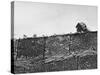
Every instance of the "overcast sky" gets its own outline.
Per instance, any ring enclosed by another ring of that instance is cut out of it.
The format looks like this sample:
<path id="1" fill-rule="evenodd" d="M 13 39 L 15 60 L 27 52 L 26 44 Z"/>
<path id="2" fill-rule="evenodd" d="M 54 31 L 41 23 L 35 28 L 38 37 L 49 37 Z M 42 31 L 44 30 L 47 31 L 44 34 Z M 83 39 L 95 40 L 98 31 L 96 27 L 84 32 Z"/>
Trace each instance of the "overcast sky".
<path id="1" fill-rule="evenodd" d="M 17 1 L 15 2 L 14 11 L 14 35 L 16 38 L 23 37 L 23 34 L 25 34 L 30 37 L 34 35 L 32 34 L 37 34 L 37 36 L 40 36 L 44 34 L 45 35 L 62 34 L 66 34 L 72 32 L 72 33 L 76 32 L 76 28 L 75 27 L 78 22 L 83 22 L 87 24 L 87 26 L 89 29 L 94 31 L 97 30 L 97 7 L 93 6 L 86 6 L 74 5 L 60 4 L 46 3 L 42 3 L 26 2 L 21 2 Z"/>

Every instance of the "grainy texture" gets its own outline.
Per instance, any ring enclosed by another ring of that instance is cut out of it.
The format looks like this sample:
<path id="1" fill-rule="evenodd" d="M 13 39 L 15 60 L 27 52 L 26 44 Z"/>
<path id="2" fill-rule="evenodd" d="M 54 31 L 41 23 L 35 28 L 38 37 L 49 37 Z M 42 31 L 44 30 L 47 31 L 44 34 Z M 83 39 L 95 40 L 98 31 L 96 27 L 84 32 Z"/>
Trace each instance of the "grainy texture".
<path id="1" fill-rule="evenodd" d="M 12 57 L 13 61 L 12 67 L 14 67 L 14 73 L 26 73 L 41 72 L 58 71 L 71 70 L 75 70 L 92 69 L 96 69 L 97 67 L 97 32 L 90 32 L 86 33 L 79 33 L 63 35 L 57 35 L 46 37 L 28 38 L 22 39 L 12 40 L 12 44 L 14 44 L 14 46 L 12 46 Z"/>

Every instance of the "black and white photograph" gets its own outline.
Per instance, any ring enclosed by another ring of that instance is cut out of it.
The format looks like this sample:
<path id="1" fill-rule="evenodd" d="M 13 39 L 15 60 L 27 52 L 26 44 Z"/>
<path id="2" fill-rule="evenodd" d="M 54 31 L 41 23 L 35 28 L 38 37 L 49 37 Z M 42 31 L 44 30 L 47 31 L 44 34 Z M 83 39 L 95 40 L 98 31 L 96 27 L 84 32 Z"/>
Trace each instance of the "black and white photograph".
<path id="1" fill-rule="evenodd" d="M 71 71 L 78 70 L 82 70 L 97 69 L 98 67 L 97 58 L 98 54 L 98 50 L 97 46 L 98 46 L 97 42 L 98 26 L 98 18 L 97 14 L 98 8 L 97 6 L 87 5 L 78 5 L 70 4 L 56 3 L 36 2 L 15 1 L 12 1 L 11 4 L 11 73 L 16 74 L 31 73 L 46 72 Z"/>

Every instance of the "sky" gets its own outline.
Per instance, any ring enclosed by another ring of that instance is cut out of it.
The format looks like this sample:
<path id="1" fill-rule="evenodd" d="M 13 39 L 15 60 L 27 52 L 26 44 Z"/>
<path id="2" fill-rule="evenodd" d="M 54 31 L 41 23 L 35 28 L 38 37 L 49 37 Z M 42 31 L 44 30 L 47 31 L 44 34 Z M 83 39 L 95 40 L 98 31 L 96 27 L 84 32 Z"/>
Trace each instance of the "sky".
<path id="1" fill-rule="evenodd" d="M 28 36 L 28 37 L 32 37 L 35 34 L 37 34 L 37 36 L 47 35 L 49 36 L 55 34 L 66 34 L 71 32 L 72 33 L 76 32 L 76 30 L 75 26 L 76 26 L 78 22 L 84 22 L 91 31 L 96 31 L 97 29 L 97 7 L 95 6 L 76 5 L 62 4 L 50 3 L 46 3 L 30 2 L 25 2 L 15 1 L 14 6 L 14 36 L 15 38 L 19 38 L 23 37 L 24 34 Z"/>

